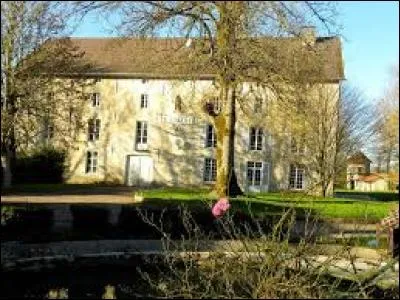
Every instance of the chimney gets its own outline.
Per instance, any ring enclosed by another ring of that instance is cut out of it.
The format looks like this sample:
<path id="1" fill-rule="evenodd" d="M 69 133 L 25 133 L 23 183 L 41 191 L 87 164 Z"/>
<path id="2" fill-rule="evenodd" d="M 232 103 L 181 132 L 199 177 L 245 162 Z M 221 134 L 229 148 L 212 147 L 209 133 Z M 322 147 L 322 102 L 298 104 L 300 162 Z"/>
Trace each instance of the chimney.
<path id="1" fill-rule="evenodd" d="M 300 28 L 300 37 L 303 41 L 304 44 L 307 45 L 313 46 L 315 42 L 316 38 L 316 33 L 315 26 L 304 26 Z"/>

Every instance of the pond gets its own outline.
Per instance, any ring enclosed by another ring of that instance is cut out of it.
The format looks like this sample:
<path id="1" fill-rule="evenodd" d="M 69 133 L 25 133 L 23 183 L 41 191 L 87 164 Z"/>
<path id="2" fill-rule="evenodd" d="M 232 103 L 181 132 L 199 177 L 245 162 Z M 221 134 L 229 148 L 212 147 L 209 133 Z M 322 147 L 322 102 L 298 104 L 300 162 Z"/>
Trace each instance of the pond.
<path id="1" fill-rule="evenodd" d="M 2 272 L 1 291 L 1 298 L 29 298 L 42 299 L 46 298 L 61 299 L 131 299 L 144 297 L 149 293 L 150 289 L 147 283 L 142 278 L 136 269 L 137 265 L 146 268 L 145 263 L 137 261 L 128 263 L 125 265 L 118 264 L 114 265 L 106 264 L 99 264 L 95 266 L 84 266 L 77 267 L 72 265 L 68 266 L 60 266 L 54 269 L 35 271 L 18 271 Z"/>

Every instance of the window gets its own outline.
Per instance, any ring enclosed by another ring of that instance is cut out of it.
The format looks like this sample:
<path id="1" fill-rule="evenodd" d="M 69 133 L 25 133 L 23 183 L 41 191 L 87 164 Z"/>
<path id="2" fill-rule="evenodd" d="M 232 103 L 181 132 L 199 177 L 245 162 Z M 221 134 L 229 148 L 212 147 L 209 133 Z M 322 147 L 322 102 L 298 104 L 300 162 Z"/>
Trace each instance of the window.
<path id="1" fill-rule="evenodd" d="M 209 158 L 205 158 L 204 165 L 204 178 L 203 176 L 204 182 L 215 182 L 216 180 L 217 169 L 216 166 L 216 159 Z"/>
<path id="2" fill-rule="evenodd" d="M 136 144 L 147 144 L 147 139 L 148 135 L 147 130 L 147 122 L 141 121 L 137 121 L 136 134 Z"/>
<path id="3" fill-rule="evenodd" d="M 262 108 L 263 99 L 261 97 L 257 97 L 255 98 L 254 107 L 254 113 L 258 113 L 261 112 Z"/>
<path id="4" fill-rule="evenodd" d="M 294 165 L 290 165 L 290 172 L 289 185 L 291 189 L 296 189 L 300 190 L 304 189 L 304 168 L 299 167 Z"/>
<path id="5" fill-rule="evenodd" d="M 247 164 L 247 181 L 249 186 L 261 186 L 262 182 L 262 162 L 253 162 L 249 161 Z"/>
<path id="6" fill-rule="evenodd" d="M 175 111 L 180 112 L 182 112 L 182 98 L 178 95 L 177 97 L 176 95 L 175 102 Z"/>
<path id="7" fill-rule="evenodd" d="M 292 137 L 291 142 L 291 153 L 294 154 L 304 154 L 305 152 L 305 147 L 304 142 L 305 144 L 305 140 L 303 137 L 301 140 L 301 144 L 299 145 L 296 140 L 296 139 Z"/>
<path id="8" fill-rule="evenodd" d="M 216 147 L 216 136 L 214 128 L 212 124 L 208 124 L 206 127 L 206 147 Z"/>
<path id="9" fill-rule="evenodd" d="M 47 133 L 47 138 L 48 140 L 53 138 L 54 136 L 54 126 L 51 124 L 50 123 L 47 127 L 47 130 L 46 135 Z"/>
<path id="10" fill-rule="evenodd" d="M 97 161 L 98 155 L 97 151 L 89 151 L 87 152 L 86 167 L 86 173 L 96 173 L 97 169 Z"/>
<path id="11" fill-rule="evenodd" d="M 262 144 L 263 134 L 263 130 L 260 128 L 256 128 L 252 127 L 251 129 L 250 127 L 250 150 L 262 150 Z"/>
<path id="12" fill-rule="evenodd" d="M 142 84 L 146 84 L 147 83 L 147 79 L 142 79 Z"/>
<path id="13" fill-rule="evenodd" d="M 146 94 L 141 94 L 141 108 L 147 108 L 148 106 L 148 95 Z"/>
<path id="14" fill-rule="evenodd" d="M 93 93 L 91 94 L 92 106 L 94 107 L 98 107 L 100 104 L 100 94 L 98 93 Z"/>
<path id="15" fill-rule="evenodd" d="M 205 102 L 205 109 L 207 113 L 214 116 L 218 115 L 221 111 L 222 107 L 222 104 L 218 97 L 214 97 Z"/>
<path id="16" fill-rule="evenodd" d="M 94 141 L 99 139 L 100 127 L 100 120 L 98 119 L 90 119 L 88 122 L 88 135 L 89 141 Z"/>

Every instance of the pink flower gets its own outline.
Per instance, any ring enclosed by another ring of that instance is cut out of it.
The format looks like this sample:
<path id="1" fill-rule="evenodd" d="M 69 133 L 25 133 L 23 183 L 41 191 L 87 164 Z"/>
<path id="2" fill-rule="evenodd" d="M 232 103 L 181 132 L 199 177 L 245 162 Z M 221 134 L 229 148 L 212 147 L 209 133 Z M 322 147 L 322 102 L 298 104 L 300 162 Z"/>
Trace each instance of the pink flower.
<path id="1" fill-rule="evenodd" d="M 217 218 L 221 217 L 230 207 L 230 206 L 229 202 L 227 198 L 220 198 L 218 202 L 216 203 L 212 209 L 212 214 Z"/>

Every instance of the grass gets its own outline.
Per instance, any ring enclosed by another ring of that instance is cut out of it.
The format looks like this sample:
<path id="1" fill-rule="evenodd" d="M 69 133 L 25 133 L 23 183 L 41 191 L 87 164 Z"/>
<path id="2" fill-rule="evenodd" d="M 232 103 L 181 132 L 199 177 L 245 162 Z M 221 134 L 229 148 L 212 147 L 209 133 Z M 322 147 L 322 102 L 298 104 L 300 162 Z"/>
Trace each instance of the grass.
<path id="1" fill-rule="evenodd" d="M 326 198 L 306 195 L 299 193 L 269 193 L 251 194 L 243 196 L 231 201 L 232 205 L 232 209 L 250 211 L 258 216 L 265 215 L 279 215 L 289 208 L 294 208 L 299 215 L 304 215 L 310 212 L 313 214 L 325 219 L 343 219 L 347 221 L 364 221 L 374 223 L 386 216 L 390 209 L 394 208 L 398 202 L 396 201 L 381 201 L 365 199 L 347 198 Z M 150 189 L 141 191 L 145 199 L 145 203 L 152 205 L 177 205 L 183 203 L 190 206 L 210 204 L 216 198 L 206 189 L 191 189 L 169 188 L 163 188 L 161 189 Z"/>
<path id="2" fill-rule="evenodd" d="M 336 195 L 341 195 L 347 197 L 355 197 L 360 196 L 374 200 L 381 201 L 398 201 L 399 194 L 398 191 L 390 191 L 370 192 L 364 192 L 352 190 L 348 190 L 340 189 L 339 190 L 335 190 Z"/>
<path id="3" fill-rule="evenodd" d="M 363 221 L 372 223 L 381 219 L 387 215 L 390 209 L 398 205 L 398 192 L 361 193 L 369 195 L 369 199 L 361 199 L 351 196 L 360 194 L 361 192 L 346 191 L 345 198 L 325 198 L 305 195 L 301 193 L 289 193 L 291 192 L 250 194 L 240 197 L 232 201 L 232 210 L 250 211 L 256 215 L 279 215 L 289 208 L 294 208 L 300 216 L 310 212 L 325 219 L 343 219 L 347 221 Z M 217 197 L 208 188 L 173 188 L 165 187 L 163 188 L 149 188 L 140 190 L 145 199 L 144 204 L 152 206 L 164 206 L 185 204 L 192 207 L 195 206 L 210 207 Z M 23 185 L 15 185 L 12 188 L 1 192 L 4 195 L 16 193 L 49 194 L 53 193 L 62 194 L 62 193 L 69 194 L 74 193 L 79 194 L 96 193 L 98 187 L 105 187 L 108 185 L 100 184 L 27 184 Z M 109 188 L 106 193 L 110 193 L 113 189 Z"/>

